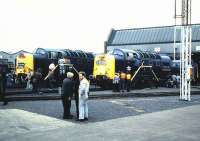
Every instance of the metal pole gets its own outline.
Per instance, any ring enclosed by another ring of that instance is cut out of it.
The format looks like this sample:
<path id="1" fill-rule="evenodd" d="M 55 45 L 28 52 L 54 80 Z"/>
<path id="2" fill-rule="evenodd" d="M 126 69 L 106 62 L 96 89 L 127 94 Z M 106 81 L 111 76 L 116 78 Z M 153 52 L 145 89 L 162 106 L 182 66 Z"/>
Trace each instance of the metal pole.
<path id="1" fill-rule="evenodd" d="M 176 58 L 176 23 L 175 21 L 174 32 L 174 56 L 173 57 L 175 62 Z"/>
<path id="2" fill-rule="evenodd" d="M 180 99 L 190 101 L 191 99 L 190 95 L 191 87 L 191 76 L 190 72 L 191 66 L 191 44 L 192 38 L 191 21 L 191 0 L 182 0 L 182 13 L 181 17 L 182 19 L 181 36 L 181 41 L 180 58 L 180 79 L 181 77 L 180 84 Z"/>
<path id="3" fill-rule="evenodd" d="M 174 62 L 176 60 L 175 56 L 176 58 L 175 54 L 176 44 L 176 0 L 175 1 L 175 12 L 174 19 L 175 17 L 174 30 L 174 54 L 173 58 L 174 56 Z"/>

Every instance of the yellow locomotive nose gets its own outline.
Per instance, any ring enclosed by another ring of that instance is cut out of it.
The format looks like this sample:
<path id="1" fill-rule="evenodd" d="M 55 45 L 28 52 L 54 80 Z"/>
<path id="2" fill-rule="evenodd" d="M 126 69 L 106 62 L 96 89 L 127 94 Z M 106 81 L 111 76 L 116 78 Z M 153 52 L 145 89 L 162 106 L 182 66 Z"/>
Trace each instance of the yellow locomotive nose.
<path id="1" fill-rule="evenodd" d="M 97 55 L 95 58 L 94 63 L 94 67 L 93 71 L 94 71 L 93 73 L 94 77 L 99 76 L 106 76 L 106 78 L 112 79 L 114 77 L 115 71 L 115 59 L 113 55 L 105 54 L 101 55 Z"/>
<path id="2" fill-rule="evenodd" d="M 23 53 L 16 57 L 16 75 L 21 74 L 25 74 L 26 76 L 29 71 L 30 70 L 34 70 L 34 66 L 33 62 L 34 64 L 33 59 L 33 55 L 28 53 Z"/>

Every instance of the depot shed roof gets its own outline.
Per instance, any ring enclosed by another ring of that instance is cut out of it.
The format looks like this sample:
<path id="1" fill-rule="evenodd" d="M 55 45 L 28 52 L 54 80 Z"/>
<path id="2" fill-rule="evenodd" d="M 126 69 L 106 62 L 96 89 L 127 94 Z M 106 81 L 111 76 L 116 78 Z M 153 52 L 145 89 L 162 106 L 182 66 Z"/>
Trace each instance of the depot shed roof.
<path id="1" fill-rule="evenodd" d="M 108 40 L 107 43 L 108 47 L 110 45 L 114 46 L 123 45 L 130 45 L 149 44 L 154 44 L 169 43 L 173 43 L 174 41 L 174 26 L 164 26 L 160 27 L 156 27 L 140 28 L 126 29 L 116 30 L 114 29 L 112 30 Z M 200 24 L 193 24 L 192 27 L 192 42 L 200 42 Z M 181 33 L 180 27 L 176 27 L 176 41 L 180 43 L 180 39 Z"/>

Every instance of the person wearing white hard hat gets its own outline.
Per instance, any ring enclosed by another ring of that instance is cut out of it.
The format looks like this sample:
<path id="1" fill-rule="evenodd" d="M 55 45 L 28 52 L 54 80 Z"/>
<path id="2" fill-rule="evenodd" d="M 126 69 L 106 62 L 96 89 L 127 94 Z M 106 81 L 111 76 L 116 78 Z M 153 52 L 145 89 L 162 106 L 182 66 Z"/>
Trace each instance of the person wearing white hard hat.
<path id="1" fill-rule="evenodd" d="M 54 63 L 51 63 L 49 66 L 48 80 L 48 83 L 51 90 L 54 86 L 55 78 L 54 79 L 54 74 L 53 70 L 54 70 L 56 66 L 55 67 Z"/>
<path id="2" fill-rule="evenodd" d="M 51 70 L 51 71 L 55 69 L 55 64 L 53 63 L 52 62 L 49 66 L 49 70 Z"/>

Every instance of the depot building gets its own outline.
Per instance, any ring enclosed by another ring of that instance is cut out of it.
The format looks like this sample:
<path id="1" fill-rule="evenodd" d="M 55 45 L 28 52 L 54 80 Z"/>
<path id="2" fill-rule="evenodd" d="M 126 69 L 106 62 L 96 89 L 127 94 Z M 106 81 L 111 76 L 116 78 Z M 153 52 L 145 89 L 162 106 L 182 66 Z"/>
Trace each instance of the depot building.
<path id="1" fill-rule="evenodd" d="M 163 53 L 168 54 L 173 57 L 174 49 L 174 41 L 176 41 L 175 51 L 176 51 L 178 57 L 180 52 L 180 48 L 181 42 L 180 44 L 181 34 L 181 28 L 177 26 L 176 27 L 176 40 L 174 40 L 174 31 L 175 27 L 173 26 L 164 26 L 160 27 L 154 27 L 142 28 L 124 29 L 118 30 L 112 29 L 109 37 L 105 44 L 105 52 L 117 48 L 141 50 L 146 51 Z M 200 53 L 200 24 L 193 24 L 192 27 L 192 49 L 193 57 L 195 56 L 196 57 L 200 55 L 195 55 L 199 53 Z"/>

